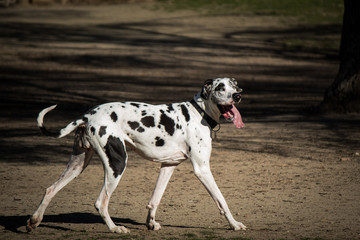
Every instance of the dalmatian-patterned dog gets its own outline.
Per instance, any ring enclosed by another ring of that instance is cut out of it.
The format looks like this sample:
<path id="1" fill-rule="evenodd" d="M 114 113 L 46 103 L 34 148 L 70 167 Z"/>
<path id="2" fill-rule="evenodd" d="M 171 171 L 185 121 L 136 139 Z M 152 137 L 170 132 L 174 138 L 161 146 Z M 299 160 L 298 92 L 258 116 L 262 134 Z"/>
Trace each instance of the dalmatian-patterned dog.
<path id="1" fill-rule="evenodd" d="M 247 229 L 244 225 L 234 219 L 225 200 L 216 183 L 211 172 L 209 163 L 212 146 L 211 131 L 219 121 L 221 114 L 226 119 L 233 121 L 238 129 L 244 126 L 240 114 L 233 104 L 241 102 L 241 89 L 238 88 L 236 80 L 232 78 L 218 78 L 205 81 L 203 88 L 190 102 L 186 102 L 163 105 L 153 105 L 136 102 L 117 102 L 100 105 L 87 112 L 82 118 L 72 122 L 56 133 L 48 131 L 43 124 L 44 115 L 54 109 L 56 105 L 52 106 L 41 111 L 37 119 L 39 127 L 45 135 L 54 137 L 61 138 L 76 130 L 74 145 L 70 160 L 66 168 L 58 180 L 46 190 L 45 194 L 38 208 L 27 222 L 27 230 L 32 232 L 41 222 L 46 208 L 55 194 L 76 177 L 85 169 L 94 153 L 98 154 L 103 163 L 105 175 L 104 184 L 95 206 L 111 232 L 126 233 L 130 231 L 123 226 L 116 226 L 109 216 L 108 205 L 110 197 L 119 182 L 126 167 L 127 160 L 126 145 L 132 148 L 146 159 L 161 163 L 161 169 L 151 198 L 147 206 L 149 210 L 146 222 L 148 229 L 157 230 L 161 228 L 159 223 L 155 221 L 155 213 L 171 176 L 176 166 L 185 160 L 190 159 L 194 169 L 194 173 L 210 194 L 220 211 L 227 219 L 233 230 Z"/>

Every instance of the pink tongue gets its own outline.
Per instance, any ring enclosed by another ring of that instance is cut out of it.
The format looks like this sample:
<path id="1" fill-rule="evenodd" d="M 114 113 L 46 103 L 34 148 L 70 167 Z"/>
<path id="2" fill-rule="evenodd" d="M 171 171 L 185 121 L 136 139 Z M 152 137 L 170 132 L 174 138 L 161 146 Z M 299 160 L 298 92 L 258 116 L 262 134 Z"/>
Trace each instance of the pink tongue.
<path id="1" fill-rule="evenodd" d="M 233 117 L 233 121 L 234 125 L 238 128 L 241 128 L 245 126 L 245 125 L 242 120 L 242 118 L 239 112 L 235 106 L 233 104 L 232 107 L 230 111 L 226 113 L 223 114 L 223 116 L 227 119 L 231 118 L 232 117 Z"/>

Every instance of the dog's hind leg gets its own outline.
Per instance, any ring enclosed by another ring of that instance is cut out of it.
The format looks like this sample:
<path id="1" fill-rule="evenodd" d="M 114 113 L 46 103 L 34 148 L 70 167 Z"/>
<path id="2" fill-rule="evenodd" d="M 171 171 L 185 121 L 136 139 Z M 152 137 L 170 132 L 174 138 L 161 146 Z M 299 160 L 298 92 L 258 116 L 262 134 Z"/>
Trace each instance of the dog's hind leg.
<path id="1" fill-rule="evenodd" d="M 28 219 L 26 228 L 28 232 L 34 230 L 41 222 L 43 218 L 44 213 L 48 205 L 52 199 L 57 193 L 59 191 L 71 181 L 79 175 L 86 167 L 93 156 L 94 152 L 91 148 L 84 148 L 83 144 L 80 144 L 79 139 L 83 137 L 84 129 L 80 128 L 76 133 L 74 145 L 72 154 L 66 168 L 59 178 L 56 182 L 46 189 L 45 194 L 38 208 L 32 216 Z"/>
<path id="2" fill-rule="evenodd" d="M 164 192 L 171 177 L 177 165 L 170 165 L 162 164 L 155 188 L 153 192 L 150 200 L 147 206 L 148 210 L 149 209 L 147 218 L 146 223 L 148 229 L 151 230 L 160 230 L 161 228 L 160 224 L 159 223 L 155 221 L 155 217 L 156 211 Z"/>
<path id="3" fill-rule="evenodd" d="M 103 148 L 99 146 L 95 147 L 95 151 L 96 151 L 103 162 L 104 172 L 104 184 L 97 200 L 95 203 L 95 207 L 105 222 L 111 232 L 124 233 L 130 232 L 126 227 L 122 226 L 116 226 L 109 215 L 108 208 L 109 201 L 112 194 L 118 184 L 125 169 L 127 161 L 127 155 L 125 150 L 125 146 L 123 141 L 117 137 L 109 136 L 106 144 Z"/>

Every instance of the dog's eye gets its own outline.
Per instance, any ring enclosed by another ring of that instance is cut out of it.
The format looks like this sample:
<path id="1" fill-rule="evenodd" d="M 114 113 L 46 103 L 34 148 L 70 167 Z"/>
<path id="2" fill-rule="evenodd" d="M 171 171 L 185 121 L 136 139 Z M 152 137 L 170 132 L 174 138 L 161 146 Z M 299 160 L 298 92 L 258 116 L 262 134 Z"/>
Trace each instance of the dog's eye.
<path id="1" fill-rule="evenodd" d="M 225 85 L 222 83 L 220 83 L 215 89 L 215 91 L 224 92 L 225 90 Z"/>

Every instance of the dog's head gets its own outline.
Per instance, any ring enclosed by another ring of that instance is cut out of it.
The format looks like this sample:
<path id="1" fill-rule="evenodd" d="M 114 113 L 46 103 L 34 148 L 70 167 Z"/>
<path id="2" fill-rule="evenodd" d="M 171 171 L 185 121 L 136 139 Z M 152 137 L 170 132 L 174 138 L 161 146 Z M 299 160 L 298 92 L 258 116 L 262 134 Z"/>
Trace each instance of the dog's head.
<path id="1" fill-rule="evenodd" d="M 212 103 L 216 104 L 221 114 L 225 119 L 234 121 L 235 126 L 239 128 L 244 127 L 244 123 L 242 121 L 240 114 L 234 105 L 241 101 L 241 95 L 242 89 L 238 87 L 237 81 L 233 78 L 218 78 L 206 80 L 203 86 L 201 93 L 201 97 L 205 100 L 211 101 Z"/>

